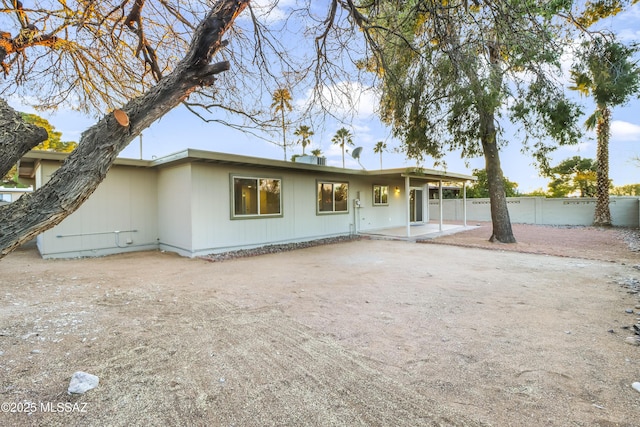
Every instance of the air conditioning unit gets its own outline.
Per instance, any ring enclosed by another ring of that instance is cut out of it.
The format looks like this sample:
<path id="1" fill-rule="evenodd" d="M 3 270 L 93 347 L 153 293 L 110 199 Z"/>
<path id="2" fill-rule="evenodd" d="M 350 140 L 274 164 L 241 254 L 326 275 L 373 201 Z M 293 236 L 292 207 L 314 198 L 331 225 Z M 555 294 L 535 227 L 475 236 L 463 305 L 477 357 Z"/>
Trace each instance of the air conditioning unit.
<path id="1" fill-rule="evenodd" d="M 324 157 L 319 157 L 311 155 L 305 155 L 303 156 L 298 156 L 295 161 L 298 163 L 315 164 L 323 166 L 326 165 L 326 158 Z"/>

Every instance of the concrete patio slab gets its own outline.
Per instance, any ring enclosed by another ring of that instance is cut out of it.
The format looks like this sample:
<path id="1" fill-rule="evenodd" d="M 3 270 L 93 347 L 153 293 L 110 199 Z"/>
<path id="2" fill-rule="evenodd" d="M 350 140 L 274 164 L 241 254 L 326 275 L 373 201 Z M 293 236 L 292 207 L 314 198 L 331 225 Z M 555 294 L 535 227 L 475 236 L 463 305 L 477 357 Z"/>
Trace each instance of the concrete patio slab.
<path id="1" fill-rule="evenodd" d="M 407 227 L 403 226 L 399 227 L 394 227 L 364 232 L 359 232 L 360 235 L 367 236 L 373 238 L 410 241 L 423 240 L 427 240 L 446 235 L 448 235 L 478 228 L 478 226 L 466 226 L 459 224 L 442 224 L 441 228 L 439 223 L 425 223 L 412 225 L 408 228 L 411 235 L 407 236 Z"/>

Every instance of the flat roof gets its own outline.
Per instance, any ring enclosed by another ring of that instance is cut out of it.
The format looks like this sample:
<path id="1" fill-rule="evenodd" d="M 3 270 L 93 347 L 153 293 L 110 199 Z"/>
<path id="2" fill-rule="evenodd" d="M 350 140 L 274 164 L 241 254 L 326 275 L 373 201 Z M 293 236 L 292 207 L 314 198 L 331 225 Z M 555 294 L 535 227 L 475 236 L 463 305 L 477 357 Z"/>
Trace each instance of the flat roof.
<path id="1" fill-rule="evenodd" d="M 149 160 L 122 158 L 116 158 L 114 165 L 150 168 L 160 168 L 185 163 L 207 163 L 224 164 L 263 168 L 272 168 L 302 171 L 380 177 L 409 177 L 412 182 L 437 181 L 441 180 L 451 182 L 476 181 L 475 176 L 431 169 L 413 167 L 376 170 L 354 169 L 347 169 L 338 167 L 263 158 L 233 154 L 193 149 L 187 149 L 159 158 Z M 24 155 L 21 161 L 21 169 L 32 174 L 36 163 L 43 160 L 63 162 L 70 153 L 62 153 L 47 151 L 32 150 Z"/>

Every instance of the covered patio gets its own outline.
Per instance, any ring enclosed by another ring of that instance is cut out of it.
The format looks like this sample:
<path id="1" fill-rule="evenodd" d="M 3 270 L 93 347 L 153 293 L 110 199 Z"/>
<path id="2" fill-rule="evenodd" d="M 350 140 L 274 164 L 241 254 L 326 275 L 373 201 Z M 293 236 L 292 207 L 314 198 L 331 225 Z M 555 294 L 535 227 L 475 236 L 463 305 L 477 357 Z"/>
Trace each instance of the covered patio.
<path id="1" fill-rule="evenodd" d="M 404 198 L 405 214 L 404 226 L 398 227 L 392 227 L 376 230 L 359 231 L 359 234 L 375 237 L 397 239 L 413 241 L 434 238 L 442 235 L 454 233 L 474 228 L 467 226 L 466 203 L 466 187 L 468 182 L 477 180 L 475 176 L 421 168 L 409 168 L 401 170 L 395 169 L 378 172 L 383 175 L 400 175 L 404 182 L 404 188 L 395 187 L 395 193 Z M 443 224 L 443 203 L 445 184 L 456 186 L 462 189 L 457 193 L 462 195 L 463 201 L 463 219 L 462 224 Z M 429 205 L 430 195 L 433 195 L 433 199 L 438 200 L 438 208 L 439 212 L 437 222 L 432 222 L 429 213 Z"/>

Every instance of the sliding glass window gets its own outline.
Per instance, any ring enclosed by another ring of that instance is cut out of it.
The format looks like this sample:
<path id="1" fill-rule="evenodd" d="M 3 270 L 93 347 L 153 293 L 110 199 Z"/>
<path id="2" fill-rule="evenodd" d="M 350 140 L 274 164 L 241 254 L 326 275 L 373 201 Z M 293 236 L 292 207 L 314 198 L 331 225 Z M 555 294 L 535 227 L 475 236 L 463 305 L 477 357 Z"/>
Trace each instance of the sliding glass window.
<path id="1" fill-rule="evenodd" d="M 272 178 L 248 177 L 232 176 L 232 197 L 233 203 L 232 218 L 245 218 L 269 216 L 282 216 L 281 185 L 281 180 Z"/>
<path id="2" fill-rule="evenodd" d="M 348 183 L 340 182 L 322 182 L 320 180 L 317 184 L 317 205 L 318 213 L 341 213 L 348 212 Z"/>

